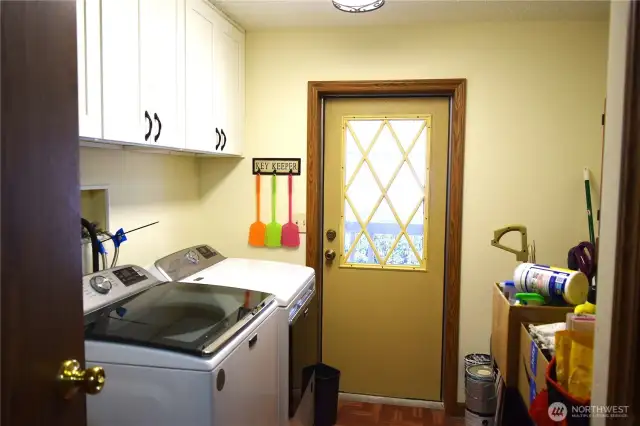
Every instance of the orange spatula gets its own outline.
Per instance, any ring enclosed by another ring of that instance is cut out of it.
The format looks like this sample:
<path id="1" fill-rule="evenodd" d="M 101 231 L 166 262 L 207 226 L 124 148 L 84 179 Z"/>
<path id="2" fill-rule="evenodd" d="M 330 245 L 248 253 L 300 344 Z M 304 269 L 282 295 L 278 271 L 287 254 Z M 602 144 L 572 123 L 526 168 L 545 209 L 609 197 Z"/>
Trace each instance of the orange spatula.
<path id="1" fill-rule="evenodd" d="M 256 221 L 250 226 L 249 239 L 249 244 L 256 247 L 263 247 L 265 243 L 266 224 L 260 221 L 260 176 L 259 172 L 256 176 Z"/>
<path id="2" fill-rule="evenodd" d="M 297 225 L 292 222 L 292 176 L 293 175 L 289 174 L 288 179 L 288 187 L 289 209 L 289 221 L 282 228 L 282 245 L 286 247 L 299 247 L 300 243 L 299 229 Z"/>

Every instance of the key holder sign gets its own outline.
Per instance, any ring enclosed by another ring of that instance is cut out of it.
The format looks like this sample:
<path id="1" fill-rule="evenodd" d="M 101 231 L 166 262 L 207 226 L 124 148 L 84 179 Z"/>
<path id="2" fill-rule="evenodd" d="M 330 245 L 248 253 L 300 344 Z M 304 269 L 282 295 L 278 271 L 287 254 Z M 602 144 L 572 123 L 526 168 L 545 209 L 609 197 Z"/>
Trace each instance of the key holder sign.
<path id="1" fill-rule="evenodd" d="M 297 176 L 301 175 L 301 158 L 252 158 L 252 174 L 255 175 L 259 174 L 264 175 L 287 175 L 291 174 Z"/>

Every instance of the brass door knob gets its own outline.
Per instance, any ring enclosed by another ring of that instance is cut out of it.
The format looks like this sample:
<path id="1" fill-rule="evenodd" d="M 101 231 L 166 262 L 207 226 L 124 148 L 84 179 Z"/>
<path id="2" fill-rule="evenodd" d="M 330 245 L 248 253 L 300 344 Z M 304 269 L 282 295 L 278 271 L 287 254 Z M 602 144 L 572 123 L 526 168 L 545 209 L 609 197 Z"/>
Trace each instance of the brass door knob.
<path id="1" fill-rule="evenodd" d="M 328 261 L 332 261 L 335 259 L 336 255 L 335 251 L 331 249 L 329 249 L 325 251 L 324 255 L 326 260 Z"/>
<path id="2" fill-rule="evenodd" d="M 106 381 L 106 376 L 103 368 L 98 366 L 89 368 L 85 370 L 82 369 L 80 363 L 76 360 L 68 360 L 63 362 L 58 372 L 57 379 L 62 392 L 64 399 L 70 399 L 79 391 L 83 392 L 90 395 L 94 395 L 100 393 L 104 386 Z"/>
<path id="3" fill-rule="evenodd" d="M 336 238 L 337 234 L 335 230 L 331 229 L 330 229 L 326 231 L 326 234 L 327 240 L 331 242 L 332 241 Z"/>

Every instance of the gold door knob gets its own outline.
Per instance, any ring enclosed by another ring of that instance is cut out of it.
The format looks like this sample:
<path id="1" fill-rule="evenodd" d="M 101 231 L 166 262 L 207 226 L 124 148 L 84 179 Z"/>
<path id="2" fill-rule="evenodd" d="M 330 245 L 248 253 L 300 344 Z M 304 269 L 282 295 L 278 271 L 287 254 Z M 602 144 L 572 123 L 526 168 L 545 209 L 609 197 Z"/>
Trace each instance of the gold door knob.
<path id="1" fill-rule="evenodd" d="M 89 368 L 85 370 L 82 369 L 80 363 L 76 360 L 68 360 L 63 362 L 58 372 L 57 379 L 62 392 L 64 399 L 71 399 L 79 390 L 90 395 L 94 395 L 100 393 L 105 384 L 106 376 L 103 368 L 98 366 Z"/>
<path id="2" fill-rule="evenodd" d="M 329 249 L 325 251 L 324 255 L 326 260 L 328 261 L 332 261 L 335 259 L 336 255 L 335 251 L 331 249 Z"/>

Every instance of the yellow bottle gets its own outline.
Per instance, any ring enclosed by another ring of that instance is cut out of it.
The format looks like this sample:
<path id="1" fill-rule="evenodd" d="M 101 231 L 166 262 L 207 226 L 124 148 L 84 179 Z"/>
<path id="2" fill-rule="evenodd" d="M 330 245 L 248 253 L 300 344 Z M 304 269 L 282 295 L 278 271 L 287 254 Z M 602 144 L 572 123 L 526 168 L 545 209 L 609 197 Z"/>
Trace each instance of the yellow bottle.
<path id="1" fill-rule="evenodd" d="M 587 301 L 584 303 L 576 306 L 574 310 L 575 314 L 596 314 L 596 289 L 594 286 L 590 286 L 588 294 Z"/>

